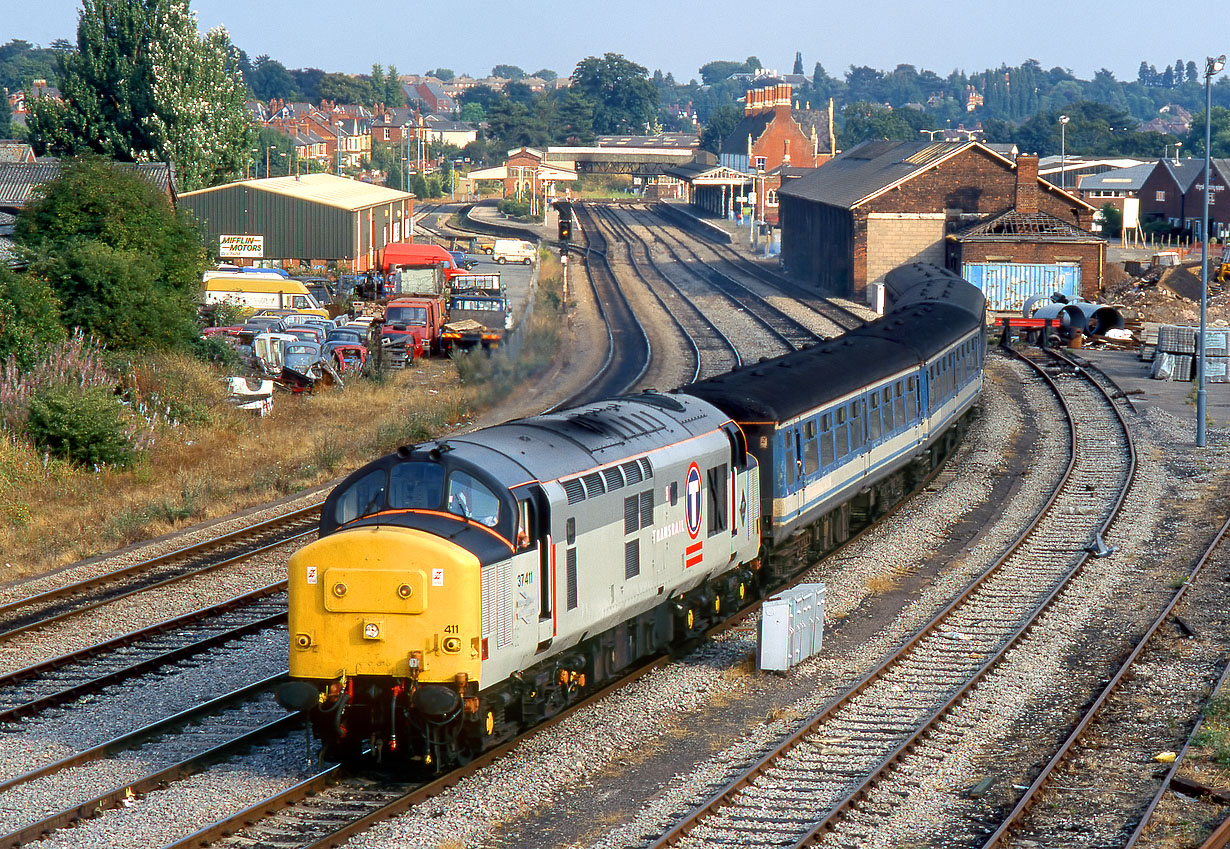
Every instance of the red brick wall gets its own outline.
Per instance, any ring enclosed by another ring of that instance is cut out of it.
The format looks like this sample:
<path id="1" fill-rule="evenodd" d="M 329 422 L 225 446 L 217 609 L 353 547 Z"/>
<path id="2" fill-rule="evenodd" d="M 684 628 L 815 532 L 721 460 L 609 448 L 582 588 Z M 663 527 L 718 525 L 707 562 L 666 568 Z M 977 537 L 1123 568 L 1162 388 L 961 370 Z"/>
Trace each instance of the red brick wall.
<path id="1" fill-rule="evenodd" d="M 980 242 L 965 243 L 956 247 L 954 259 L 957 263 L 1008 262 L 1023 264 L 1053 264 L 1057 262 L 1079 261 L 1081 272 L 1081 298 L 1095 302 L 1100 298 L 1105 252 L 1105 245 L 1101 243 L 1087 244 L 1057 243 Z"/>
<path id="2" fill-rule="evenodd" d="M 814 167 L 819 163 L 813 152 L 812 140 L 803 134 L 802 130 L 790 115 L 789 107 L 778 107 L 773 121 L 769 123 L 761 137 L 753 142 L 752 162 L 749 167 L 754 167 L 756 157 L 765 157 L 765 171 L 773 170 L 783 164 L 787 141 L 789 141 L 790 165 L 797 167 Z"/>
<path id="3" fill-rule="evenodd" d="M 1230 192 L 1218 169 L 1215 167 L 1211 169 L 1212 175 L 1209 196 L 1209 230 L 1214 237 L 1230 225 Z M 1204 189 L 1205 178 L 1202 173 L 1193 183 L 1184 200 L 1185 217 L 1189 219 L 1203 219 Z"/>
<path id="4" fill-rule="evenodd" d="M 541 158 L 524 148 L 509 156 L 506 162 L 507 168 L 507 175 L 504 181 L 504 197 L 512 197 L 516 196 L 517 172 L 517 167 L 522 166 L 534 169 L 541 165 Z M 532 186 L 531 193 L 536 194 L 540 191 L 537 179 L 529 174 Z"/>
<path id="5" fill-rule="evenodd" d="M 1159 163 L 1145 180 L 1139 193 L 1140 205 L 1139 214 L 1142 222 L 1150 218 L 1178 219 L 1181 223 L 1183 218 L 1187 217 L 1182 194 L 1167 169 Z M 1165 192 L 1164 200 L 1159 201 L 1155 198 L 1158 191 Z"/>

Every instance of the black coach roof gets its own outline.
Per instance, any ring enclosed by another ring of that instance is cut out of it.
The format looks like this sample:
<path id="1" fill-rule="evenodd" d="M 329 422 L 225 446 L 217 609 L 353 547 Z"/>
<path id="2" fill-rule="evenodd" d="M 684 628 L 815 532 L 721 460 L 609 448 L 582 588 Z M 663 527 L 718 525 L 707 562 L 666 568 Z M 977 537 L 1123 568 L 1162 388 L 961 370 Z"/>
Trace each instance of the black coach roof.
<path id="1" fill-rule="evenodd" d="M 859 389 L 871 382 L 917 365 L 918 357 L 911 347 L 891 339 L 867 335 L 860 329 L 795 354 L 789 354 L 682 387 L 679 392 L 707 401 L 740 422 L 786 421 Z"/>

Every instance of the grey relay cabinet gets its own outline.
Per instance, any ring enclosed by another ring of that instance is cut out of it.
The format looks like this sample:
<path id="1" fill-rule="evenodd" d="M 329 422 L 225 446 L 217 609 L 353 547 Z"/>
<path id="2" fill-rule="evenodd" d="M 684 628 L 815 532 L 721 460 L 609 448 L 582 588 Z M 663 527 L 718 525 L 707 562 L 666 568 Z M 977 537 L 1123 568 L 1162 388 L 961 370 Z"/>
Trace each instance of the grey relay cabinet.
<path id="1" fill-rule="evenodd" d="M 796 585 L 764 601 L 761 613 L 758 652 L 758 668 L 767 671 L 785 671 L 821 651 L 822 643 L 826 587 L 822 582 Z"/>

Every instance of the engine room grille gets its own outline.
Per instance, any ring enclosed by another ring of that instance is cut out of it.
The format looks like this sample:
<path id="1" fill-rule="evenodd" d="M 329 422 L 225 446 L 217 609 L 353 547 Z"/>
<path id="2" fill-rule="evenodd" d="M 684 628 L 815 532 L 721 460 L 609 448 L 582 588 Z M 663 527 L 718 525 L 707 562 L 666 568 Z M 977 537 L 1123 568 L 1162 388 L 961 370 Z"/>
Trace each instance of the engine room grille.
<path id="1" fill-rule="evenodd" d="M 487 639 L 495 637 L 494 643 L 498 649 L 511 645 L 513 624 L 512 574 L 513 568 L 511 562 L 507 562 L 484 567 L 481 573 L 480 595 L 481 601 L 482 636 Z"/>
<path id="2" fill-rule="evenodd" d="M 639 554 L 640 546 L 640 541 L 637 539 L 625 543 L 625 579 L 630 579 L 640 574 L 640 558 Z"/>
<path id="3" fill-rule="evenodd" d="M 569 504 L 577 503 L 585 499 L 585 492 L 584 487 L 579 479 L 574 478 L 563 482 L 563 486 L 566 492 Z"/>
<path id="4" fill-rule="evenodd" d="M 567 610 L 575 609 L 578 605 L 577 570 L 577 559 L 576 548 L 567 549 L 566 566 L 566 576 Z"/>
<path id="5" fill-rule="evenodd" d="M 621 467 L 624 473 L 628 485 L 634 485 L 642 481 L 644 477 L 639 463 L 635 461 L 630 461 L 623 464 Z"/>

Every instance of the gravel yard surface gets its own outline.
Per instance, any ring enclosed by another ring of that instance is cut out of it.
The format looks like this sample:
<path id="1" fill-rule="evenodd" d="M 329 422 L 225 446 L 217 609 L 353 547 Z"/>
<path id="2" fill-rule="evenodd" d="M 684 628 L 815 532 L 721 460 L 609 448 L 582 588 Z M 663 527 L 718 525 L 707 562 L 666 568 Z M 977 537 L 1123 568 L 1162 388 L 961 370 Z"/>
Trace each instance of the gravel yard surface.
<path id="1" fill-rule="evenodd" d="M 307 542 L 300 541 L 263 552 L 251 558 L 211 572 L 114 601 L 77 616 L 14 637 L 0 643 L 0 672 L 7 673 L 65 654 L 87 648 L 92 645 L 226 600 L 285 579 L 285 563 L 292 553 Z"/>

